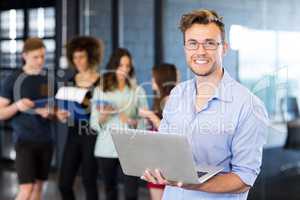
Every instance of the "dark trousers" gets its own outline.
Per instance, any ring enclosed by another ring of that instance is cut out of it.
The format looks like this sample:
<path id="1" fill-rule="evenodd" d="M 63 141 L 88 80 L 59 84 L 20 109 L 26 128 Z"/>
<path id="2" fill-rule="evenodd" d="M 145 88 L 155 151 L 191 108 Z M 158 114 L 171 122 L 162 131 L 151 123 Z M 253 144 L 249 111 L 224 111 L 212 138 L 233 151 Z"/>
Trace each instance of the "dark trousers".
<path id="1" fill-rule="evenodd" d="M 84 185 L 86 200 L 98 200 L 97 181 L 97 164 L 96 160 L 94 156 L 94 148 L 96 139 L 96 135 L 78 135 L 70 133 L 68 136 L 65 146 L 63 158 L 61 167 L 60 172 L 59 183 L 59 187 L 61 194 L 63 200 L 74 200 L 75 198 L 73 188 L 74 181 L 78 171 L 81 165 L 82 184 Z"/>
<path id="2" fill-rule="evenodd" d="M 115 158 L 101 158 L 97 158 L 99 169 L 100 167 L 102 178 L 103 176 L 104 187 L 106 195 L 106 200 L 117 200 L 118 198 L 118 173 L 120 166 L 119 160 Z M 138 177 L 128 176 L 122 173 L 123 183 L 124 184 L 125 200 L 137 200 L 138 194 L 138 183 L 139 179 Z"/>

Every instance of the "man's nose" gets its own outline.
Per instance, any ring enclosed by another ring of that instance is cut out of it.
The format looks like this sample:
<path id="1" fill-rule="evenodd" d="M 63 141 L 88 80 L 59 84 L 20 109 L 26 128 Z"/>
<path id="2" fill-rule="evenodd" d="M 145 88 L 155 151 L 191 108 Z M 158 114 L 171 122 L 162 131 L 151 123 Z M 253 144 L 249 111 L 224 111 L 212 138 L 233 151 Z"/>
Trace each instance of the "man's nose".
<path id="1" fill-rule="evenodd" d="M 196 49 L 197 53 L 201 54 L 205 54 L 206 53 L 206 49 L 204 48 L 203 43 L 199 43 L 198 46 L 197 51 Z"/>

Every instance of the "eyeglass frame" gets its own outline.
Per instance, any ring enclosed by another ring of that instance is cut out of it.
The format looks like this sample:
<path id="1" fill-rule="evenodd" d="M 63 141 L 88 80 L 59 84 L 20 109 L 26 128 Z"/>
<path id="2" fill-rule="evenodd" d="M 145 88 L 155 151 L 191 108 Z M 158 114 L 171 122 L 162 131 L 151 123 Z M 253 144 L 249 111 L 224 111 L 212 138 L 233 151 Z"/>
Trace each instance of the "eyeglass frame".
<path id="1" fill-rule="evenodd" d="M 184 41 L 184 45 L 185 49 L 193 51 L 191 50 L 198 50 L 200 45 L 201 44 L 204 49 L 207 50 L 216 50 L 219 46 L 224 44 L 224 41 L 218 42 L 214 40 L 210 39 L 205 40 L 205 42 L 198 42 L 197 40 L 191 39 L 193 40 Z M 189 41 L 195 41 L 197 43 L 197 47 L 195 49 L 187 48 L 186 43 Z M 216 44 L 215 48 L 207 48 L 205 47 L 205 43 L 207 43 L 208 42 L 215 42 Z"/>

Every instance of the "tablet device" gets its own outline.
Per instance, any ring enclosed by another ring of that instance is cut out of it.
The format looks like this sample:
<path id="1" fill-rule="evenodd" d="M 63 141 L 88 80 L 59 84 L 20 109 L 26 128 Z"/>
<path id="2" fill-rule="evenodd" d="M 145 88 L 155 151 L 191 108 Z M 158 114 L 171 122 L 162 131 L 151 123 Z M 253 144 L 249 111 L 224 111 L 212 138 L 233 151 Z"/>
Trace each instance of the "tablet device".
<path id="1" fill-rule="evenodd" d="M 147 169 L 154 173 L 154 169 L 159 169 L 167 180 L 181 182 L 188 184 L 198 184 L 204 182 L 223 170 L 223 168 L 218 166 L 196 166 L 190 145 L 186 136 L 175 134 L 167 134 L 145 130 L 112 128 L 108 130 L 111 134 L 120 162 L 123 171 L 126 175 L 137 176 L 139 177 L 143 175 L 144 171 Z"/>
<path id="2" fill-rule="evenodd" d="M 45 105 L 48 105 L 51 100 L 52 99 L 46 98 L 42 99 L 38 99 L 33 101 L 34 103 L 34 107 L 37 108 L 43 108 L 47 106 Z"/>
<path id="3" fill-rule="evenodd" d="M 93 101 L 93 102 L 97 107 L 100 106 L 112 106 L 114 108 L 115 107 L 113 103 L 107 100 L 104 100 L 101 99 L 97 100 Z"/>

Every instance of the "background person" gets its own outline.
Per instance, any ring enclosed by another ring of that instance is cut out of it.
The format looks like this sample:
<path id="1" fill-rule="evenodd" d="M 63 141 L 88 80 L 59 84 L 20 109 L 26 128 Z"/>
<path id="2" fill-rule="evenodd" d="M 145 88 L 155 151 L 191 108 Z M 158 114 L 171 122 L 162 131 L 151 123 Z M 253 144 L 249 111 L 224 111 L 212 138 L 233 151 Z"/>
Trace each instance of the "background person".
<path id="1" fill-rule="evenodd" d="M 53 151 L 53 137 L 50 128 L 50 121 L 53 117 L 54 111 L 47 106 L 37 107 L 35 101 L 48 99 L 53 92 L 48 84 L 48 78 L 47 74 L 43 69 L 45 62 L 45 57 L 46 51 L 45 46 L 42 40 L 38 38 L 30 38 L 25 41 L 23 48 L 22 55 L 25 62 L 24 66 L 20 69 L 8 76 L 4 83 L 5 87 L 0 92 L 0 120 L 4 120 L 11 119 L 14 137 L 16 156 L 15 164 L 19 183 L 19 191 L 15 200 L 41 200 L 43 183 L 47 180 L 49 172 Z"/>
<path id="2" fill-rule="evenodd" d="M 107 200 L 114 200 L 118 199 L 118 176 L 117 176 L 120 166 L 117 153 L 114 146 L 111 136 L 107 128 L 112 127 L 129 127 L 134 128 L 138 126 L 137 117 L 138 119 L 138 108 L 148 108 L 144 90 L 140 87 L 133 84 L 132 79 L 134 79 L 134 69 L 131 55 L 127 49 L 119 48 L 114 51 L 110 58 L 106 68 L 107 72 L 103 76 L 101 86 L 95 90 L 93 97 L 93 102 L 91 118 L 91 125 L 98 133 L 95 149 L 95 155 L 97 158 L 99 167 L 103 178 L 106 197 Z M 136 200 L 138 196 L 138 183 L 139 179 L 137 177 L 129 176 L 123 174 L 123 179 L 125 195 L 125 200 Z M 98 105 L 94 103 L 100 100 L 109 102 L 109 105 Z"/>
<path id="3" fill-rule="evenodd" d="M 79 169 L 81 166 L 81 171 L 82 183 L 84 187 L 86 199 L 89 200 L 98 200 L 97 175 L 97 164 L 94 155 L 94 148 L 96 140 L 96 133 L 89 127 L 90 107 L 90 101 L 93 89 L 99 84 L 100 76 L 97 70 L 98 67 L 101 62 L 103 55 L 103 45 L 98 39 L 87 36 L 80 36 L 72 39 L 67 45 L 67 57 L 69 62 L 75 69 L 76 73 L 67 83 L 68 86 L 74 86 L 80 88 L 85 88 L 89 90 L 85 98 L 85 101 L 81 104 L 75 104 L 71 103 L 68 105 L 72 112 L 71 116 L 82 114 L 84 118 L 69 118 L 73 122 L 68 124 L 68 133 L 59 174 L 59 188 L 63 200 L 74 200 L 75 198 L 73 188 L 75 179 Z M 66 116 L 60 120 L 65 121 L 67 116 Z"/>
<path id="4" fill-rule="evenodd" d="M 178 72 L 175 65 L 166 63 L 164 63 L 159 65 L 152 68 L 152 88 L 154 92 L 155 96 L 152 110 L 144 109 L 140 109 L 139 112 L 140 116 L 146 118 L 150 121 L 151 128 L 149 129 L 156 131 L 158 130 L 162 116 L 162 111 L 169 96 L 171 91 L 176 85 L 179 82 L 178 77 Z M 163 191 L 165 186 L 164 184 L 154 184 L 149 181 L 147 185 L 150 192 L 151 200 L 162 200 Z"/>

